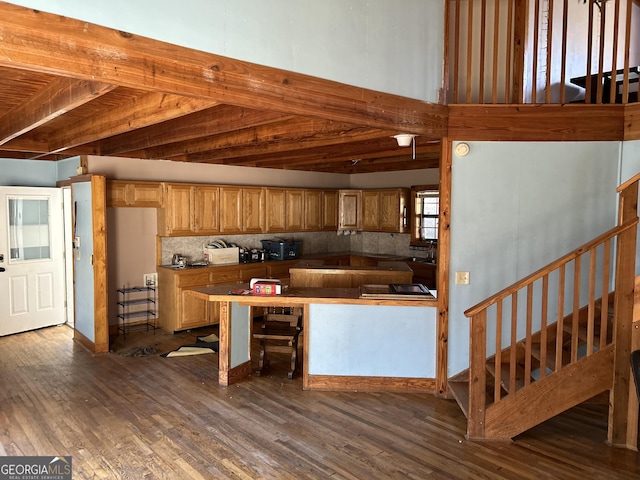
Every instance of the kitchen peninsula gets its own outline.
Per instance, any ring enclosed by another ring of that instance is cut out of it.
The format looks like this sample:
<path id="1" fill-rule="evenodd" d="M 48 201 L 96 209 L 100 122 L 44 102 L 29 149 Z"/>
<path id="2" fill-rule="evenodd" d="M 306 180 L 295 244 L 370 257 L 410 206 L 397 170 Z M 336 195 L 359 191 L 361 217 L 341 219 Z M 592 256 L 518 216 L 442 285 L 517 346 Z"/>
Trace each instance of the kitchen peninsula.
<path id="1" fill-rule="evenodd" d="M 270 296 L 246 295 L 230 295 L 230 289 L 240 287 L 236 285 L 194 288 L 186 291 L 188 295 L 219 305 L 220 319 L 219 384 L 229 385 L 250 375 L 252 369 L 251 346 L 252 307 L 271 306 L 299 306 L 303 308 L 303 351 L 302 374 L 304 389 L 337 390 L 435 391 L 436 361 L 437 302 L 435 298 L 410 297 L 406 299 L 362 298 L 358 288 L 335 288 L 289 287 L 282 295 Z"/>

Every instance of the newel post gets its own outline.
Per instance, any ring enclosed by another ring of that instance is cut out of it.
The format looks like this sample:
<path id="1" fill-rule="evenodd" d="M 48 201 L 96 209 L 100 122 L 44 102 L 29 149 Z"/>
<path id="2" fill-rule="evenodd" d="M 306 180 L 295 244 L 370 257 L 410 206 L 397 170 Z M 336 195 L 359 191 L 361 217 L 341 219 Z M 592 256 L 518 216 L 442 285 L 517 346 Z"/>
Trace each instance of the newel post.
<path id="1" fill-rule="evenodd" d="M 468 411 L 467 434 L 467 439 L 483 439 L 485 435 L 486 382 L 486 308 L 477 313 L 470 318 L 470 357 L 469 380 L 469 402 Z"/>
<path id="2" fill-rule="evenodd" d="M 610 404 L 607 442 L 611 445 L 637 449 L 637 431 L 638 415 L 637 402 L 630 402 L 630 395 L 635 390 L 631 376 L 630 361 L 634 296 L 636 245 L 637 241 L 637 228 L 630 228 L 618 235 L 616 265 L 614 319 L 613 333 L 614 337 L 614 370 L 613 383 L 610 395 Z M 619 187 L 619 226 L 638 217 L 637 205 L 638 201 L 638 175 Z"/>

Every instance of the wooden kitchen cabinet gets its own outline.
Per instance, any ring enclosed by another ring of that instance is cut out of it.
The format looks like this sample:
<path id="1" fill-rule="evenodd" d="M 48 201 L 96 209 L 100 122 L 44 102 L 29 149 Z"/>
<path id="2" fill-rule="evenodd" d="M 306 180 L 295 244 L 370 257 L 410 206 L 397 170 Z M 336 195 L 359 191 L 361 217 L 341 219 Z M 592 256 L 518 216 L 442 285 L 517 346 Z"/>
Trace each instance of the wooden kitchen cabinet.
<path id="1" fill-rule="evenodd" d="M 175 184 L 165 184 L 164 195 L 165 195 L 164 208 L 158 210 L 158 234 L 162 236 L 179 236 L 215 234 L 219 232 L 219 187 L 207 185 Z"/>
<path id="2" fill-rule="evenodd" d="M 240 271 L 237 265 L 223 267 L 190 269 L 174 269 L 163 267 L 158 267 L 158 284 L 160 301 L 158 308 L 158 317 L 161 328 L 170 333 L 182 330 L 200 327 L 219 323 L 219 310 L 216 305 L 185 293 L 189 288 L 204 287 L 222 284 L 232 284 L 240 282 Z"/>
<path id="3" fill-rule="evenodd" d="M 408 216 L 409 189 L 401 188 L 389 189 L 367 190 L 362 191 L 362 228 L 364 231 L 402 233 L 408 232 Z"/>
<path id="4" fill-rule="evenodd" d="M 242 187 L 224 186 L 220 188 L 220 233 L 234 234 L 243 233 L 263 233 L 265 230 L 265 189 L 262 187 Z"/>
<path id="5" fill-rule="evenodd" d="M 186 329 L 209 324 L 209 317 L 208 302 L 187 296 L 185 290 L 193 287 L 206 286 L 209 282 L 209 273 L 201 270 L 174 270 L 166 268 L 158 268 L 158 286 L 160 301 L 158 307 L 158 315 L 160 327 L 170 333 Z"/>
<path id="6" fill-rule="evenodd" d="M 323 214 L 322 210 L 323 204 L 322 196 L 323 192 L 320 190 L 306 190 L 304 197 L 304 231 L 318 231 L 322 230 L 322 222 Z"/>
<path id="7" fill-rule="evenodd" d="M 437 265 L 423 262 L 407 262 L 407 264 L 413 271 L 413 283 L 421 283 L 431 290 L 437 290 Z"/>
<path id="8" fill-rule="evenodd" d="M 339 222 L 338 229 L 343 230 L 362 230 L 362 190 L 340 190 L 338 198 L 339 202 L 338 207 L 338 214 Z"/>
<path id="9" fill-rule="evenodd" d="M 304 229 L 305 201 L 304 203 L 305 195 L 305 191 L 302 189 L 286 189 L 286 230 L 290 232 L 295 231 L 303 231 Z"/>
<path id="10" fill-rule="evenodd" d="M 158 234 L 162 236 L 182 236 L 193 234 L 192 223 L 192 185 L 170 184 L 165 184 L 165 205 L 163 209 L 158 210 Z"/>
<path id="11" fill-rule="evenodd" d="M 278 232 L 286 232 L 286 189 L 282 188 L 277 188 L 267 187 L 265 190 L 266 217 L 265 222 L 267 233 Z"/>
<path id="12" fill-rule="evenodd" d="M 163 186 L 161 182 L 130 181 L 122 180 L 107 180 L 106 185 L 106 203 L 107 207 L 130 207 L 153 208 L 161 208 L 163 205 Z"/>
<path id="13" fill-rule="evenodd" d="M 398 188 L 396 189 L 384 189 L 379 191 L 379 227 L 381 231 L 388 232 L 407 233 L 409 230 L 409 223 L 408 212 L 410 197 L 410 190 L 406 188 Z"/>
<path id="14" fill-rule="evenodd" d="M 220 233 L 242 233 L 242 187 L 228 186 L 224 186 L 220 188 Z"/>
<path id="15" fill-rule="evenodd" d="M 379 204 L 380 192 L 377 190 L 364 190 L 362 193 L 362 229 L 365 231 L 378 231 L 380 228 L 380 217 Z"/>
<path id="16" fill-rule="evenodd" d="M 265 230 L 265 189 L 262 187 L 243 187 L 242 196 L 242 233 L 263 233 Z"/>
<path id="17" fill-rule="evenodd" d="M 338 230 L 339 221 L 338 220 L 338 191 L 328 191 L 326 190 L 322 192 L 322 230 L 334 231 Z"/>

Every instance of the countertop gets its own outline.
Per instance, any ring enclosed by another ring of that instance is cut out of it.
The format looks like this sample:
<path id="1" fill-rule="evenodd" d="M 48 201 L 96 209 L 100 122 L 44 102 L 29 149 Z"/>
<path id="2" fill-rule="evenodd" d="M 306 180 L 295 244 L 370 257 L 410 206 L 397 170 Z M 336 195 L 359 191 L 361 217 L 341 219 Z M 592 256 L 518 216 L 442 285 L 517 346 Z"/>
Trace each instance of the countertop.
<path id="1" fill-rule="evenodd" d="M 208 301 L 217 301 L 238 302 L 242 304 L 277 306 L 286 306 L 316 304 L 396 305 L 405 306 L 421 306 L 438 307 L 437 299 L 412 298 L 409 294 L 406 300 L 399 299 L 361 298 L 359 288 L 327 288 L 305 287 L 287 287 L 281 295 L 233 295 L 229 293 L 233 290 L 242 289 L 248 289 L 249 285 L 234 284 L 209 287 L 195 287 L 184 292 Z"/>
<path id="2" fill-rule="evenodd" d="M 296 261 L 301 261 L 319 259 L 331 257 L 352 256 L 358 256 L 370 258 L 376 258 L 384 261 L 395 262 L 412 262 L 436 266 L 435 262 L 428 259 L 417 257 L 411 257 L 396 255 L 390 255 L 375 253 L 344 251 L 339 252 L 331 252 L 301 255 Z M 231 267 L 241 265 L 249 266 L 253 265 L 266 264 L 276 265 L 284 261 L 278 260 L 266 260 L 261 262 L 217 264 L 201 265 L 197 261 L 198 265 L 188 265 L 184 267 L 179 267 L 171 265 L 160 265 L 159 268 L 163 268 L 174 271 L 187 271 L 195 269 L 212 268 Z M 362 269 L 371 268 L 375 269 L 378 267 L 340 267 L 343 268 L 349 268 Z"/>
<path id="3" fill-rule="evenodd" d="M 359 271 L 378 271 L 383 270 L 387 271 L 404 272 L 412 271 L 411 269 L 404 261 L 380 261 L 377 266 L 343 266 L 325 265 L 320 261 L 310 260 L 305 260 L 303 259 L 291 267 L 291 269 L 323 270 Z"/>

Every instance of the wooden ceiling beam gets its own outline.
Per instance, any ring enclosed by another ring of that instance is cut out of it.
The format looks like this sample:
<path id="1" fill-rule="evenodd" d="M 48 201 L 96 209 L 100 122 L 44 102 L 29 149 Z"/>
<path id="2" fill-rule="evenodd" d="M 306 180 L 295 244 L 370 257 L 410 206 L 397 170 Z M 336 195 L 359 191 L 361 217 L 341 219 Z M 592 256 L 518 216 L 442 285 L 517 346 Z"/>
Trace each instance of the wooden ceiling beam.
<path id="1" fill-rule="evenodd" d="M 234 156 L 232 152 L 215 158 L 198 157 L 198 163 L 221 164 L 239 166 L 249 166 L 275 168 L 290 168 L 294 166 L 314 171 L 313 165 L 331 162 L 335 163 L 368 159 L 383 158 L 397 158 L 407 160 L 413 159 L 411 149 L 389 146 L 385 148 L 381 146 L 387 139 L 378 142 L 369 142 L 356 145 L 328 145 L 319 148 L 299 149 L 292 149 L 287 152 L 281 152 L 276 156 L 267 153 L 239 158 Z M 439 158 L 440 148 L 438 142 L 416 148 L 416 156 L 424 156 L 430 158 Z M 187 161 L 194 162 L 194 157 L 189 156 Z"/>
<path id="2" fill-rule="evenodd" d="M 180 149 L 175 149 L 174 153 L 187 154 L 187 161 L 199 162 L 203 159 L 211 160 L 222 159 L 232 156 L 237 159 L 244 156 L 253 156 L 261 154 L 276 156 L 283 152 L 335 145 L 344 145 L 351 142 L 358 142 L 378 139 L 389 134 L 380 130 L 340 123 L 319 120 L 303 119 L 292 119 L 285 121 L 263 125 L 192 142 Z M 170 158 L 161 154 L 162 148 L 157 151 L 148 152 L 147 158 Z"/>
<path id="3" fill-rule="evenodd" d="M 0 145 L 4 145 L 13 139 L 42 125 L 63 114 L 97 98 L 115 89 L 115 85 L 105 83 L 59 77 L 55 79 L 48 85 L 13 109 L 5 113 L 0 120 Z"/>
<path id="4" fill-rule="evenodd" d="M 447 134 L 447 107 L 268 67 L 168 44 L 76 20 L 1 2 L 0 7 L 0 31 L 4 32 L 0 46 L 0 66 L 23 68 L 135 88 L 196 97 L 245 107 L 344 122 L 403 133 L 411 133 L 439 138 Z"/>
<path id="5" fill-rule="evenodd" d="M 262 111 L 227 105 L 221 105 L 194 113 L 186 117 L 167 121 L 162 123 L 132 131 L 103 140 L 100 144 L 101 155 L 122 155 L 126 153 L 157 147 L 171 143 L 183 142 L 217 134 L 223 133 L 284 119 L 289 117 L 277 112 Z"/>
<path id="6" fill-rule="evenodd" d="M 115 109 L 106 111 L 103 114 L 79 121 L 73 125 L 64 127 L 49 135 L 49 145 L 52 152 L 60 152 L 70 148 L 104 139 L 110 137 L 123 134 L 129 131 L 176 119 L 215 106 L 217 102 L 210 100 L 206 100 L 156 92 L 151 92 L 139 98 L 133 99 L 127 104 Z"/>

